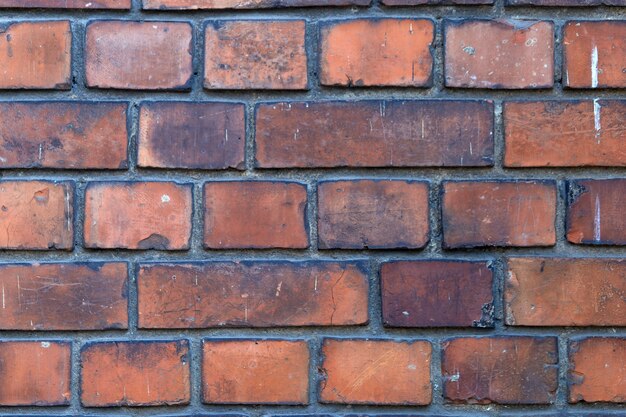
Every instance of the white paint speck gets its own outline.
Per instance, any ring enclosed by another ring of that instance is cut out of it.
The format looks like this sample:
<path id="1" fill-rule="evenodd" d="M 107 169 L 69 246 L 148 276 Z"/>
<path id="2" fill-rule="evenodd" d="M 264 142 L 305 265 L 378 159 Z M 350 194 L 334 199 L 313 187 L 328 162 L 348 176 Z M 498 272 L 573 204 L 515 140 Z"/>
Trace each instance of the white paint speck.
<path id="1" fill-rule="evenodd" d="M 164 194 L 163 196 L 162 194 L 161 200 L 163 203 L 167 203 L 171 201 L 170 197 L 166 194 Z"/>
<path id="2" fill-rule="evenodd" d="M 50 343 L 48 342 L 41 342 L 41 347 L 45 348 L 49 348 L 50 347 Z"/>
<path id="3" fill-rule="evenodd" d="M 601 106 L 597 98 L 593 100 L 594 108 L 594 119 L 595 135 L 598 144 L 600 143 L 601 119 Z"/>
<path id="4" fill-rule="evenodd" d="M 418 367 L 414 364 L 409 364 L 407 367 L 407 369 L 412 370 L 416 370 L 417 368 Z"/>
<path id="5" fill-rule="evenodd" d="M 591 84 L 592 88 L 597 88 L 598 84 L 598 51 L 597 46 L 594 45 L 591 56 Z"/>
<path id="6" fill-rule="evenodd" d="M 601 240 L 601 216 L 600 214 L 601 212 L 599 196 L 597 194 L 596 196 L 595 203 L 594 226 L 594 240 L 598 242 Z"/>
<path id="7" fill-rule="evenodd" d="M 282 283 L 284 282 L 280 281 L 277 287 L 275 295 L 277 297 L 279 296 L 281 291 L 282 285 Z"/>
<path id="8" fill-rule="evenodd" d="M 404 316 L 408 316 L 411 314 L 407 311 L 403 311 L 402 313 Z"/>

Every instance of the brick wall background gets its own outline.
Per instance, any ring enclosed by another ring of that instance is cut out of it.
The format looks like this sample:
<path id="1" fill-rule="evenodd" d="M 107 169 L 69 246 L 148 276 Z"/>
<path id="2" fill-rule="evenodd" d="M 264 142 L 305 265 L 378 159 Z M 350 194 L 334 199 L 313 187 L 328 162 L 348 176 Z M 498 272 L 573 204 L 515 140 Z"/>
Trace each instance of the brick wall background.
<path id="1" fill-rule="evenodd" d="M 235 415 L 256 416 L 349 415 L 618 417 L 626 414 L 626 99 L 626 1 L 615 0 L 142 0 L 0 0 L 0 288 L 0 413 L 4 415 Z"/>

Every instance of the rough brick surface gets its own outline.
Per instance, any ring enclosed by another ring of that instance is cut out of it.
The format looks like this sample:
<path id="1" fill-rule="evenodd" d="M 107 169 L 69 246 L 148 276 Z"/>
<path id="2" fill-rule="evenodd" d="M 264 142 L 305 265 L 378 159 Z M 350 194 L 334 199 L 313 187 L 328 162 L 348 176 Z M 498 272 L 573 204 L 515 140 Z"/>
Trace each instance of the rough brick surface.
<path id="1" fill-rule="evenodd" d="M 68 169 L 127 169 L 127 157 L 128 135 L 126 121 L 127 103 L 101 102 L 97 103 L 85 102 L 14 102 L 0 104 L 0 147 L 2 151 L 0 162 L 0 168 L 45 168 Z"/>
<path id="2" fill-rule="evenodd" d="M 147 22 L 93 21 L 86 27 L 86 53 L 85 57 L 86 81 L 88 86 L 101 88 L 158 90 L 163 89 L 188 89 L 192 71 L 192 29 L 190 24 L 182 22 L 165 22 L 151 21 Z"/>
<path id="3" fill-rule="evenodd" d="M 307 202 L 306 188 L 303 184 L 292 182 L 239 181 L 207 182 L 204 187 L 204 243 L 206 248 L 308 248 L 307 228 L 305 218 L 305 210 Z"/>
<path id="4" fill-rule="evenodd" d="M 473 182 L 445 182 L 443 189 L 443 211 L 442 215 L 444 246 L 450 248 L 457 248 L 483 246 L 550 246 L 555 244 L 556 187 L 554 182 L 546 181 L 491 182 L 493 181 Z"/>
<path id="5" fill-rule="evenodd" d="M 423 19 L 381 19 L 371 20 L 359 19 L 350 21 L 331 22 L 321 27 L 321 38 L 320 77 L 322 85 L 357 86 L 426 86 L 431 84 L 433 60 L 431 48 L 434 37 L 434 26 L 432 21 Z"/>
<path id="6" fill-rule="evenodd" d="M 69 182 L 34 181 L 0 181 L 0 230 L 4 230 L 0 235 L 0 248 L 4 249 L 69 250 L 73 249 L 73 228 L 74 184 Z"/>
<path id="7" fill-rule="evenodd" d="M 307 58 L 305 50 L 305 22 L 300 20 L 283 21 L 221 21 L 207 24 L 205 36 L 205 63 L 204 86 L 208 89 L 277 89 L 298 90 L 307 88 Z"/>
<path id="8" fill-rule="evenodd" d="M 445 82 L 447 86 L 467 88 L 517 89 L 532 88 L 550 88 L 553 84 L 554 60 L 554 31 L 552 22 L 542 21 L 502 20 L 495 21 L 479 20 L 455 21 L 447 21 L 445 28 Z"/>
<path id="9" fill-rule="evenodd" d="M 492 403 L 507 404 L 547 404 L 554 401 L 557 388 L 558 360 L 557 339 L 550 337 L 500 337 L 466 338 L 454 339 L 444 342 L 442 356 L 442 370 L 444 395 L 447 401 L 459 403 L 482 404 Z"/>
<path id="10" fill-rule="evenodd" d="M 0 7 L 13 8 L 42 8 L 75 9 L 130 9 L 131 0 L 0 0 Z"/>
<path id="11" fill-rule="evenodd" d="M 308 404 L 308 386 L 309 350 L 305 341 L 268 340 L 205 340 L 203 344 L 203 402 L 213 404 Z"/>
<path id="12" fill-rule="evenodd" d="M 268 8 L 299 7 L 304 7 L 323 6 L 327 7 L 336 6 L 348 6 L 352 5 L 361 6 L 366 6 L 370 4 L 372 0 L 252 0 L 254 1 L 246 0 L 143 0 L 143 8 L 150 10 L 160 10 L 167 9 L 180 10 L 225 9 L 245 9 Z"/>
<path id="13" fill-rule="evenodd" d="M 245 117 L 243 104 L 225 103 L 152 102 L 142 103 L 140 111 L 138 147 L 138 165 L 144 167 L 202 169 L 212 169 L 243 168 L 245 141 Z"/>
<path id="14" fill-rule="evenodd" d="M 508 273 L 505 286 L 506 314 L 507 325 L 533 326 L 626 326 L 626 261 L 618 259 L 552 258 L 513 258 L 508 260 Z"/>
<path id="15" fill-rule="evenodd" d="M 505 140 L 505 151 L 504 164 L 508 167 L 537 167 L 626 166 L 626 149 L 623 145 L 623 138 L 626 133 L 626 101 L 618 100 L 602 100 L 596 99 L 581 101 L 555 101 L 507 102 L 504 106 Z"/>
<path id="16" fill-rule="evenodd" d="M 88 330 L 125 329 L 128 325 L 127 307 L 128 291 L 127 285 L 128 275 L 126 262 L 102 263 L 90 262 L 85 264 L 73 263 L 20 264 L 0 264 L 0 280 L 2 300 L 2 314 L 0 318 L 0 330 Z"/>
<path id="17" fill-rule="evenodd" d="M 72 39 L 69 21 L 46 21 L 34 22 L 14 22 L 5 26 L 1 32 L 0 45 L 0 89 L 55 89 L 66 90 L 70 88 L 71 59 L 71 51 Z"/>
<path id="18" fill-rule="evenodd" d="M 256 158 L 258 166 L 264 168 L 305 167 L 384 167 L 440 166 L 493 166 L 493 105 L 484 101 L 421 101 L 376 101 L 342 102 L 292 102 L 261 104 L 256 108 Z"/>
<path id="19" fill-rule="evenodd" d="M 323 379 L 321 383 L 320 401 L 327 403 L 396 405 L 425 405 L 430 403 L 432 396 L 430 378 L 431 344 L 425 341 L 393 341 L 389 340 L 325 339 L 322 348 L 324 359 L 322 366 Z"/>
<path id="20" fill-rule="evenodd" d="M 179 250 L 188 248 L 191 232 L 191 219 L 192 191 L 190 185 L 167 182 L 94 182 L 87 185 L 85 201 L 84 242 L 88 248 L 119 248 L 136 249 Z"/>
<path id="21" fill-rule="evenodd" d="M 0 388 L 0 406 L 41 406 L 68 405 L 70 400 L 70 392 L 71 344 L 66 342 L 46 341 L 0 341 L 0 366 L 3 382 Z"/>
<path id="22" fill-rule="evenodd" d="M 569 200 L 567 215 L 567 238 L 570 242 L 580 244 L 611 245 L 626 245 L 626 212 L 624 208 L 626 204 L 626 179 L 592 180 L 573 180 L 568 182 Z"/>
<path id="23" fill-rule="evenodd" d="M 626 21 L 601 22 L 581 21 L 571 21 L 566 24 L 564 30 L 564 85 L 573 88 L 626 88 Z"/>
<path id="24" fill-rule="evenodd" d="M 393 261 L 382 264 L 380 274 L 381 280 L 382 314 L 385 325 L 392 327 L 493 327 L 493 318 L 492 272 L 485 262 L 447 261 Z"/>
<path id="25" fill-rule="evenodd" d="M 220 262 L 177 264 L 142 264 L 139 270 L 138 286 L 139 324 L 140 328 L 196 328 L 219 327 L 259 327 L 329 325 L 348 325 L 365 324 L 368 320 L 368 285 L 366 272 L 360 263 L 318 262 L 258 262 Z"/>
<path id="26" fill-rule="evenodd" d="M 189 346 L 185 339 L 175 341 L 134 341 L 96 342 L 84 346 L 81 351 L 81 402 L 84 406 L 93 407 L 173 405 L 186 404 L 190 401 L 190 367 Z"/>
<path id="27" fill-rule="evenodd" d="M 626 339 L 614 337 L 592 337 L 571 341 L 569 347 L 570 370 L 569 375 L 569 399 L 570 403 L 582 402 L 607 402 L 624 403 L 626 399 L 626 369 L 624 365 L 624 359 L 626 355 Z"/>

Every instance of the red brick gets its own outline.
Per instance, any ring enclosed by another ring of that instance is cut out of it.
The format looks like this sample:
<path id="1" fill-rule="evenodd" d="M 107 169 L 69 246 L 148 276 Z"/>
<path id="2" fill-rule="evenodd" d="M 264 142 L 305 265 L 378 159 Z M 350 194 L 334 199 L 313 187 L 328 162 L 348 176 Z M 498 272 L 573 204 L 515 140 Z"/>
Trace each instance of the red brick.
<path id="1" fill-rule="evenodd" d="M 69 90 L 71 73 L 71 30 L 69 21 L 36 21 L 31 22 L 11 22 L 0 32 L 0 89 L 52 89 Z"/>
<path id="2" fill-rule="evenodd" d="M 563 44 L 564 52 L 564 86 L 572 88 L 626 88 L 626 21 L 587 21 L 565 23 Z"/>
<path id="3" fill-rule="evenodd" d="M 421 260 L 419 261 L 395 261 L 383 263 L 380 271 L 383 321 L 386 326 L 397 327 L 493 327 L 493 310 L 492 273 L 486 262 Z"/>
<path id="4" fill-rule="evenodd" d="M 127 130 L 126 121 L 127 103 L 99 102 L 49 102 L 18 102 L 0 103 L 0 147 L 2 151 L 0 162 L 0 168 L 45 168 L 68 169 L 119 169 L 127 167 Z"/>
<path id="5" fill-rule="evenodd" d="M 423 19 L 358 19 L 346 21 L 338 21 L 322 24 L 320 36 L 320 77 L 322 85 L 357 86 L 428 86 L 432 84 L 432 74 L 433 60 L 431 49 L 434 38 L 434 25 L 431 20 Z"/>
<path id="6" fill-rule="evenodd" d="M 372 0 L 143 0 L 143 8 L 155 10 L 171 9 L 178 10 L 213 9 L 246 9 L 269 8 L 300 7 L 306 7 L 321 6 L 326 7 L 355 5 L 356 6 L 368 6 Z"/>
<path id="7" fill-rule="evenodd" d="M 382 4 L 386 6 L 406 6 L 429 5 L 474 5 L 493 4 L 494 0 L 382 0 Z"/>
<path id="8" fill-rule="evenodd" d="M 89 87 L 105 88 L 157 90 L 162 89 L 189 89 L 192 75 L 192 26 L 185 22 L 167 22 L 95 21 L 88 24 L 86 31 L 85 61 L 86 71 L 86 82 Z"/>
<path id="9" fill-rule="evenodd" d="M 108 263 L 87 262 L 89 263 L 6 264 L 0 265 L 0 284 L 2 288 L 2 315 L 0 315 L 0 330 L 89 330 L 124 329 L 128 327 L 127 308 L 127 264 L 122 262 Z"/>
<path id="10" fill-rule="evenodd" d="M 203 402 L 211 404 L 308 404 L 308 388 L 309 350 L 305 341 L 270 340 L 204 340 L 202 372 L 203 388 Z"/>
<path id="11" fill-rule="evenodd" d="M 458 403 L 481 404 L 495 403 L 504 404 L 548 404 L 554 401 L 558 383 L 558 358 L 557 339 L 552 337 L 499 337 L 469 338 L 455 338 L 444 342 L 442 356 L 442 374 L 444 382 L 444 395 L 447 401 Z"/>
<path id="12" fill-rule="evenodd" d="M 178 340 L 176 341 L 123 341 L 90 343 L 84 346 L 81 351 L 81 402 L 84 407 L 140 406 L 177 405 L 188 404 L 190 400 L 190 373 L 188 340 Z"/>
<path id="13" fill-rule="evenodd" d="M 69 9 L 130 9 L 131 4 L 131 0 L 0 0 L 0 7 L 9 8 L 46 8 Z"/>
<path id="14" fill-rule="evenodd" d="M 204 187 L 204 245 L 208 248 L 308 248 L 308 239 L 305 212 L 307 201 L 306 186 L 300 183 L 271 181 L 224 181 L 206 183 Z"/>
<path id="15" fill-rule="evenodd" d="M 345 181 L 325 181 L 318 184 L 318 225 L 319 247 L 323 249 L 337 248 L 352 249 L 371 248 L 369 249 L 420 248 L 425 246 L 429 239 L 429 218 L 428 183 L 412 181 L 392 180 L 347 180 Z"/>
<path id="16" fill-rule="evenodd" d="M 567 241 L 578 244 L 611 245 L 626 245 L 626 202 L 626 179 L 591 180 L 572 180 L 568 182 L 569 200 L 567 215 Z"/>
<path id="17" fill-rule="evenodd" d="M 457 182 L 445 182 L 443 188 L 443 230 L 444 248 L 459 248 L 485 246 L 553 246 L 556 241 L 555 225 L 556 205 L 556 185 L 554 181 L 461 181 Z"/>
<path id="18" fill-rule="evenodd" d="M 0 341 L 0 369 L 2 369 L 2 386 L 0 390 L 0 406 L 44 406 L 69 405 L 70 396 L 71 348 L 70 343 L 45 341 L 5 341 Z"/>
<path id="19" fill-rule="evenodd" d="M 395 405 L 425 405 L 431 403 L 432 391 L 430 376 L 431 344 L 425 341 L 412 341 L 325 339 L 322 348 L 324 359 L 322 367 L 324 378 L 321 383 L 320 401 L 324 403 Z"/>
<path id="20" fill-rule="evenodd" d="M 293 102 L 262 104 L 256 108 L 256 130 L 257 166 L 264 168 L 303 167 L 408 167 L 431 166 L 493 166 L 493 104 L 486 101 L 451 101 L 445 100 L 431 101 L 414 101 L 302 102 Z"/>
<path id="21" fill-rule="evenodd" d="M 143 167 L 209 169 L 244 168 L 245 132 L 245 123 L 244 104 L 235 103 L 150 102 L 141 104 L 139 119 L 138 154 L 138 165 Z"/>
<path id="22" fill-rule="evenodd" d="M 548 88 L 553 87 L 554 67 L 554 26 L 552 22 L 544 21 L 502 20 L 465 20 L 463 21 L 447 21 L 445 28 L 445 82 L 448 87 L 507 89 Z"/>
<path id="23" fill-rule="evenodd" d="M 233 327 L 316 326 L 347 325 L 364 324 L 368 322 L 368 279 L 362 264 L 353 262 L 329 262 L 241 261 L 232 262 L 215 262 L 175 264 L 142 264 L 139 270 L 138 284 L 139 328 L 188 328 Z"/>
<path id="24" fill-rule="evenodd" d="M 176 250 L 188 249 L 191 233 L 192 191 L 191 185 L 168 182 L 92 182 L 87 185 L 85 203 L 84 240 L 87 248 L 110 248 Z"/>
<path id="25" fill-rule="evenodd" d="M 509 270 L 505 285 L 505 300 L 506 324 L 522 326 L 626 326 L 626 320 L 626 260 L 621 259 L 593 258 L 513 258 L 508 261 Z"/>
<path id="26" fill-rule="evenodd" d="M 544 6 L 576 7 L 585 7 L 602 5 L 613 6 L 622 6 L 626 5 L 626 0 L 506 0 L 506 4 L 514 6 L 521 5 Z M 587 417 L 595 417 L 590 415 Z"/>
<path id="27" fill-rule="evenodd" d="M 569 377 L 569 403 L 585 402 L 589 403 L 596 402 L 603 402 L 626 403 L 626 369 L 624 360 L 626 356 L 626 338 L 589 337 L 572 341 L 569 347 L 570 368 Z"/>
<path id="28" fill-rule="evenodd" d="M 626 101 L 610 100 L 589 100 L 587 101 L 553 101 L 507 102 L 504 106 L 505 140 L 506 142 L 504 164 L 509 167 L 545 167 L 549 166 L 564 167 L 591 166 L 626 166 L 626 148 L 623 144 L 623 139 L 626 132 Z"/>
<path id="29" fill-rule="evenodd" d="M 3 232 L 0 236 L 0 248 L 6 249 L 48 250 L 55 249 L 71 250 L 73 246 L 73 211 L 74 189 L 73 182 L 33 181 L 0 181 L 0 228 Z"/>
<path id="30" fill-rule="evenodd" d="M 269 89 L 298 90 L 307 89 L 308 82 L 307 73 L 307 56 L 305 48 L 305 20 L 275 21 L 257 21 L 223 21 L 209 22 L 206 28 L 205 39 L 205 65 L 204 86 L 208 89 Z"/>

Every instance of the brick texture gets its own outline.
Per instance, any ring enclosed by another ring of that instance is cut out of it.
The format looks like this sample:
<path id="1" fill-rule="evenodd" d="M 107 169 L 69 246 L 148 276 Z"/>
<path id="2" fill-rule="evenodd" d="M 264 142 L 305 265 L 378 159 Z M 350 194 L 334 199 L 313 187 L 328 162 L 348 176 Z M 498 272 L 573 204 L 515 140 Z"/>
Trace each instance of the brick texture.
<path id="1" fill-rule="evenodd" d="M 0 0 L 0 269 L 0 414 L 5 416 L 374 417 L 624 417 L 626 363 L 626 0 Z"/>

